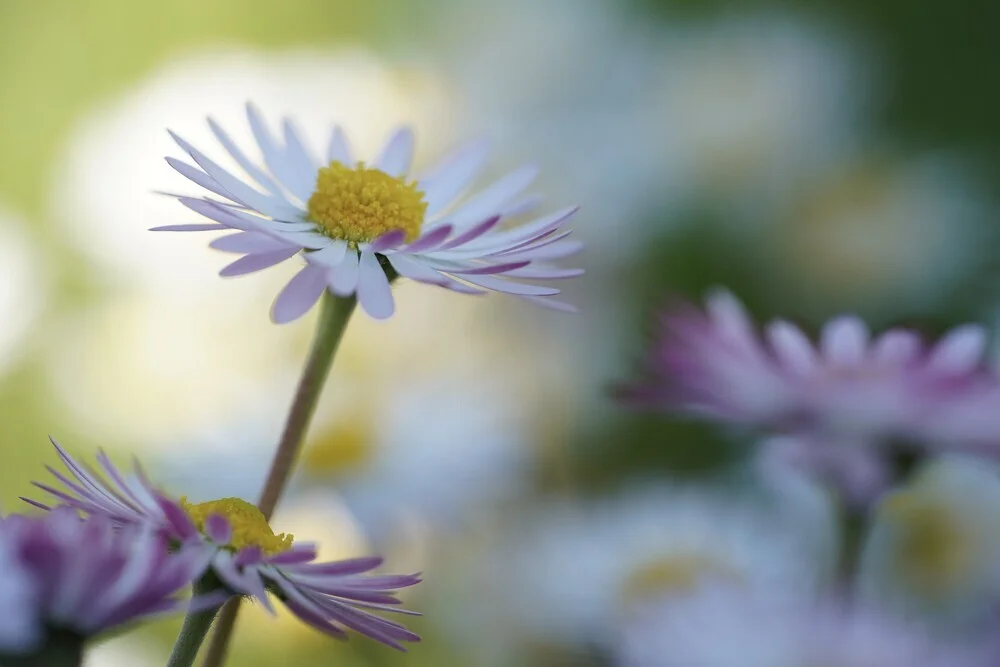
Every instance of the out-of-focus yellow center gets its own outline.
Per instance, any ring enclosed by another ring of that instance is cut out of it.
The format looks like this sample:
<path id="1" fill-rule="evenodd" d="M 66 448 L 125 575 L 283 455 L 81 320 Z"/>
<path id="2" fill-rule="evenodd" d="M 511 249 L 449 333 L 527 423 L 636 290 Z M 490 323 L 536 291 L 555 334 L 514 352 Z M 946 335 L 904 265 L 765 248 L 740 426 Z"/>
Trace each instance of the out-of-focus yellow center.
<path id="1" fill-rule="evenodd" d="M 915 492 L 899 492 L 888 499 L 883 507 L 884 514 L 896 526 L 899 541 L 897 545 L 898 555 L 893 561 L 895 569 L 908 585 L 923 592 L 933 594 L 946 592 L 960 585 L 974 567 L 980 545 L 953 513 L 930 499 L 921 497 Z"/>
<path id="2" fill-rule="evenodd" d="M 287 550 L 292 546 L 293 536 L 282 533 L 275 535 L 264 516 L 256 506 L 242 499 L 229 497 L 196 504 L 188 503 L 185 497 L 180 499 L 181 506 L 200 531 L 204 531 L 205 522 L 210 515 L 217 514 L 228 520 L 232 530 L 232 537 L 228 547 L 235 551 L 254 546 L 259 547 L 265 555 L 273 555 Z"/>
<path id="3" fill-rule="evenodd" d="M 680 594 L 689 594 L 705 583 L 712 581 L 734 584 L 740 583 L 744 578 L 732 566 L 711 555 L 692 552 L 687 552 L 661 557 L 650 561 L 636 569 L 626 580 L 622 592 L 622 598 L 627 603 Z"/>
<path id="4" fill-rule="evenodd" d="M 308 201 L 309 219 L 318 224 L 326 235 L 355 244 L 369 242 L 388 232 L 398 229 L 405 231 L 407 243 L 415 240 L 419 235 L 427 207 L 423 192 L 419 190 L 415 181 L 407 182 L 402 178 L 393 177 L 380 170 L 368 168 L 360 161 L 355 169 L 335 161 L 318 171 L 316 189 Z"/>
<path id="5" fill-rule="evenodd" d="M 308 447 L 303 454 L 304 469 L 310 474 L 334 474 L 360 468 L 371 459 L 374 452 L 374 437 L 369 419 L 353 419 L 339 424 L 325 433 Z"/>

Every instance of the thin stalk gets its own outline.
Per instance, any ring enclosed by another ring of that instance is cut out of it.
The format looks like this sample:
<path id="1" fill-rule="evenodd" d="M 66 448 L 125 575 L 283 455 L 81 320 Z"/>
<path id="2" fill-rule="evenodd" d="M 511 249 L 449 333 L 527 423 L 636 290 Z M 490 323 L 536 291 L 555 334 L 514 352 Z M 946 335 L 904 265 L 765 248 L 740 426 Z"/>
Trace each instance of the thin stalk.
<path id="1" fill-rule="evenodd" d="M 200 648 L 216 616 L 218 608 L 213 608 L 208 610 L 189 612 L 185 618 L 182 628 L 167 663 L 167 667 L 191 667 L 194 663 Z"/>
<path id="2" fill-rule="evenodd" d="M 323 296 L 316 333 L 303 372 L 266 480 L 257 505 L 266 519 L 270 519 L 290 478 L 341 340 L 356 303 L 356 297 L 338 297 L 327 291 Z M 241 601 L 237 598 L 226 603 L 219 617 L 202 667 L 218 667 L 224 663 Z"/>

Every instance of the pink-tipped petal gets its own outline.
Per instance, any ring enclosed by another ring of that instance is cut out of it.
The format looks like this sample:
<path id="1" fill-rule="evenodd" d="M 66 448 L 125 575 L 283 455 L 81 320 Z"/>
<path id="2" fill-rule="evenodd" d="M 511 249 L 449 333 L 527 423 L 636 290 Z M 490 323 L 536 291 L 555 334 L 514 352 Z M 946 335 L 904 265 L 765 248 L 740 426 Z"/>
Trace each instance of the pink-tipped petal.
<path id="1" fill-rule="evenodd" d="M 278 324 L 283 324 L 291 322 L 301 317 L 313 307 L 325 291 L 327 270 L 322 267 L 306 264 L 289 282 L 277 297 L 272 307 L 271 315 L 274 322 Z"/>
<path id="2" fill-rule="evenodd" d="M 864 361 L 867 346 L 870 336 L 866 325 L 859 318 L 851 316 L 837 317 L 828 323 L 822 330 L 820 346 L 826 358 L 831 362 L 844 365 L 857 365 Z"/>
<path id="3" fill-rule="evenodd" d="M 276 251 L 264 253 L 246 255 L 228 265 L 221 270 L 219 275 L 223 277 L 233 277 L 259 271 L 273 266 L 289 259 L 300 252 L 300 248 L 292 247 Z"/>

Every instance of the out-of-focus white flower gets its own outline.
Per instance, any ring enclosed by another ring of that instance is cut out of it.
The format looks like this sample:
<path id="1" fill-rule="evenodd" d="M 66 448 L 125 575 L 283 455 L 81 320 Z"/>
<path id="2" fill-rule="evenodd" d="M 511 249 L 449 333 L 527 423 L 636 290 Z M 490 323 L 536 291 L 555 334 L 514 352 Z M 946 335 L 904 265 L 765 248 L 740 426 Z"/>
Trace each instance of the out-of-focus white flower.
<path id="1" fill-rule="evenodd" d="M 549 416 L 544 400 L 553 385 L 538 379 L 536 359 L 545 357 L 545 348 L 521 333 L 499 329 L 489 315 L 487 301 L 454 300 L 445 292 L 403 284 L 399 311 L 387 326 L 361 317 L 352 321 L 341 344 L 299 465 L 299 481 L 316 499 L 327 493 L 333 506 L 345 501 L 370 537 L 381 538 L 413 517 L 439 528 L 455 526 L 517 494 L 525 480 Z M 254 396 L 227 414 L 221 425 L 177 444 L 182 456 L 164 447 L 155 464 L 163 479 L 190 489 L 195 497 L 226 494 L 257 497 L 285 418 L 296 378 L 288 374 L 275 383 L 255 387 Z"/>
<path id="2" fill-rule="evenodd" d="M 861 591 L 869 601 L 899 613 L 924 617 L 969 628 L 989 618 L 1000 594 L 1000 582 L 997 578 L 1000 559 L 1000 469 L 992 462 L 974 458 L 953 456 L 929 463 L 904 487 L 887 496 L 878 508 L 872 530 L 864 547 L 860 579 Z"/>
<path id="3" fill-rule="evenodd" d="M 17 350 L 41 311 L 47 297 L 48 287 L 44 272 L 44 264 L 30 240 L 25 233 L 23 223 L 14 215 L 0 206 L 0 310 L 3 314 L 3 324 L 0 328 L 0 372 L 14 363 Z"/>
<path id="4" fill-rule="evenodd" d="M 152 642 L 129 635 L 115 637 L 99 643 L 89 649 L 84 657 L 83 667 L 159 667 L 166 660 L 166 649 L 155 650 Z"/>
<path id="5" fill-rule="evenodd" d="M 642 126 L 656 131 L 646 139 L 672 161 L 671 174 L 687 196 L 739 220 L 770 215 L 768 207 L 794 191 L 832 160 L 857 143 L 858 121 L 866 101 L 867 83 L 861 57 L 855 45 L 821 24 L 797 20 L 786 14 L 735 14 L 714 20 L 696 23 L 675 22 L 665 33 L 666 46 L 652 90 L 653 102 L 645 107 L 650 119 Z"/>
<path id="6" fill-rule="evenodd" d="M 587 260 L 593 266 L 625 260 L 670 229 L 670 207 L 696 202 L 718 207 L 745 220 L 748 207 L 756 210 L 793 188 L 811 171 L 852 144 L 866 88 L 854 47 L 822 27 L 776 14 L 737 14 L 720 20 L 637 22 L 611 0 L 561 1 L 551 2 L 461 2 L 429 54 L 424 46 L 413 49 L 447 73 L 467 123 L 493 128 L 513 151 L 522 145 L 560 166 L 557 179 L 545 186 L 561 198 L 570 192 L 583 207 L 577 227 L 588 245 Z M 504 40 L 487 38 L 502 33 Z"/>
<path id="7" fill-rule="evenodd" d="M 969 169 L 955 161 L 929 156 L 906 159 L 876 154 L 857 157 L 834 164 L 800 188 L 775 216 L 779 222 L 767 239 L 768 253 L 778 264 L 773 273 L 800 296 L 803 304 L 822 304 L 822 309 L 848 307 L 894 316 L 918 314 L 952 297 L 959 282 L 981 267 L 986 257 L 990 213 L 987 197 Z M 795 281 L 784 279 L 793 274 Z"/>
<path id="8" fill-rule="evenodd" d="M 836 600 L 778 599 L 731 588 L 708 588 L 695 595 L 666 600 L 629 619 L 623 626 L 615 663 L 621 667 L 754 667 L 832 665 L 839 667 L 988 667 L 994 663 L 987 648 L 976 646 L 954 646 L 937 642 L 923 630 L 865 607 L 852 607 Z"/>
<path id="9" fill-rule="evenodd" d="M 204 277 L 227 263 L 230 256 L 147 231 L 151 226 L 198 221 L 174 200 L 154 193 L 157 188 L 193 193 L 186 181 L 161 160 L 173 145 L 164 128 L 168 126 L 201 143 L 212 137 L 203 120 L 208 107 L 219 121 L 234 126 L 233 139 L 242 142 L 252 138 L 249 129 L 231 121 L 243 118 L 243 105 L 250 96 L 271 108 L 294 112 L 307 136 L 321 137 L 332 118 L 350 125 L 355 147 L 376 152 L 387 126 L 406 119 L 420 126 L 428 148 L 440 147 L 440 137 L 450 122 L 450 106 L 438 80 L 425 70 L 393 68 L 364 51 L 301 51 L 279 54 L 236 50 L 201 54 L 168 65 L 127 94 L 94 111 L 72 135 L 55 178 L 54 215 L 109 288 L 110 297 L 73 315 L 53 330 L 74 330 L 74 336 L 57 335 L 48 345 L 50 379 L 75 416 L 99 437 L 136 443 L 195 442 L 197 434 L 217 427 L 265 386 L 273 396 L 287 396 L 294 385 L 281 379 L 296 372 L 306 345 L 297 332 L 277 331 L 261 309 L 293 274 L 281 267 L 233 285 Z"/>
<path id="10" fill-rule="evenodd" d="M 616 4 L 602 0 L 535 2 L 524 0 L 500 3 L 480 1 L 454 3 L 448 22 L 426 26 L 436 36 L 410 48 L 408 56 L 429 64 L 445 76 L 460 111 L 457 120 L 467 131 L 487 129 L 513 158 L 529 149 L 542 165 L 559 167 L 546 172 L 542 185 L 555 201 L 579 201 L 582 212 L 575 225 L 588 247 L 586 260 L 591 266 L 626 258 L 667 228 L 638 222 L 647 205 L 672 187 L 671 175 L 664 175 L 665 153 L 652 147 L 650 122 L 663 123 L 647 114 L 652 98 L 650 83 L 662 58 L 653 33 L 645 26 L 632 21 Z"/>
<path id="11" fill-rule="evenodd" d="M 507 534 L 492 566 L 499 589 L 496 605 L 507 615 L 506 623 L 536 640 L 560 642 L 570 646 L 602 645 L 612 640 L 613 625 L 639 608 L 663 598 L 685 597 L 707 586 L 726 585 L 777 596 L 806 595 L 822 587 L 834 556 L 811 530 L 798 531 L 799 525 L 763 511 L 763 507 L 703 489 L 634 490 L 616 499 L 579 505 L 567 502 L 540 510 L 520 533 Z"/>

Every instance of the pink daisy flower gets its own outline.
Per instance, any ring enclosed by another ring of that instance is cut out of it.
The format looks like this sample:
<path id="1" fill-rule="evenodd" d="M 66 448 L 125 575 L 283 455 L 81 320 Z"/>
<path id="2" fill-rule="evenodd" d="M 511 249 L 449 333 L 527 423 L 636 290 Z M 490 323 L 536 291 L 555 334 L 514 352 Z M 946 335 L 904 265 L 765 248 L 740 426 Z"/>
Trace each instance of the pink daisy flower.
<path id="1" fill-rule="evenodd" d="M 772 321 L 760 335 L 740 302 L 728 292 L 719 291 L 709 295 L 704 312 L 688 305 L 666 311 L 661 317 L 661 332 L 647 362 L 645 378 L 625 389 L 626 399 L 636 404 L 700 415 L 715 420 L 774 431 L 807 434 L 845 442 L 866 442 L 874 438 L 898 436 L 920 439 L 935 413 L 948 404 L 978 396 L 998 383 L 985 364 L 987 336 L 982 326 L 966 325 L 953 329 L 935 344 L 928 344 L 914 331 L 893 328 L 873 338 L 864 322 L 853 316 L 836 317 L 825 324 L 815 345 L 800 328 L 784 320 Z"/>
<path id="2" fill-rule="evenodd" d="M 189 603 L 178 594 L 203 572 L 208 560 L 200 549 L 185 548 L 170 550 L 166 537 L 144 525 L 120 527 L 102 514 L 82 519 L 75 510 L 63 507 L 37 518 L 13 514 L 0 520 L 0 546 L 5 562 L 0 571 L 0 606 L 8 611 L 0 622 L 0 659 L 5 655 L 43 655 L 56 644 L 78 651 L 87 637 L 155 614 L 183 610 Z M 204 608 L 220 605 L 224 598 L 210 596 L 196 600 L 193 605 Z"/>
<path id="3" fill-rule="evenodd" d="M 382 564 L 382 558 L 373 557 L 318 563 L 315 544 L 293 543 L 292 536 L 274 533 L 257 507 L 238 498 L 225 498 L 197 504 L 169 498 L 152 485 L 137 463 L 134 469 L 134 480 L 129 480 L 100 452 L 97 459 L 106 477 L 74 459 L 56 443 L 57 451 L 69 474 L 49 468 L 66 490 L 39 483 L 35 484 L 66 506 L 123 526 L 140 526 L 153 530 L 184 550 L 196 550 L 229 595 L 252 597 L 273 614 L 274 609 L 269 594 L 275 596 L 302 621 L 334 637 L 345 637 L 345 629 L 352 629 L 399 650 L 405 650 L 401 642 L 419 641 L 419 637 L 401 625 L 373 613 L 384 612 L 417 615 L 400 607 L 394 591 L 420 583 L 419 575 L 375 575 L 370 573 Z M 49 507 L 36 501 L 27 500 L 38 507 Z"/>
<path id="4" fill-rule="evenodd" d="M 538 173 L 534 167 L 521 167 L 463 200 L 489 154 L 483 141 L 465 146 L 419 177 L 408 177 L 415 139 L 409 128 L 397 129 L 371 166 L 356 160 L 341 129 L 335 126 L 322 161 L 312 154 L 289 119 L 283 119 L 281 140 L 273 135 L 256 107 L 247 104 L 247 116 L 265 166 L 250 159 L 212 119 L 209 126 L 225 150 L 255 184 L 237 178 L 180 137 L 171 135 L 196 164 L 167 157 L 168 163 L 188 179 L 223 199 L 178 196 L 181 203 L 214 222 L 157 227 L 158 231 L 236 231 L 212 242 L 211 247 L 241 256 L 221 271 L 221 276 L 236 276 L 258 271 L 298 256 L 306 263 L 278 296 L 271 311 L 274 322 L 287 323 L 305 314 L 327 290 L 341 296 L 355 295 L 364 310 L 373 318 L 387 318 L 395 311 L 389 276 L 398 276 L 468 294 L 499 291 L 559 309 L 571 308 L 550 298 L 561 290 L 524 281 L 553 280 L 577 276 L 583 271 L 556 267 L 550 263 L 576 253 L 583 246 L 564 227 L 577 208 L 566 208 L 516 226 L 503 224 L 509 219 L 532 211 L 539 200 L 523 195 Z"/>

